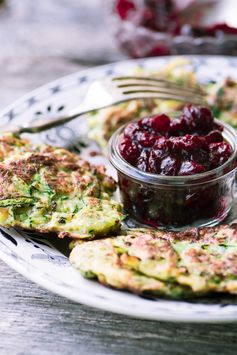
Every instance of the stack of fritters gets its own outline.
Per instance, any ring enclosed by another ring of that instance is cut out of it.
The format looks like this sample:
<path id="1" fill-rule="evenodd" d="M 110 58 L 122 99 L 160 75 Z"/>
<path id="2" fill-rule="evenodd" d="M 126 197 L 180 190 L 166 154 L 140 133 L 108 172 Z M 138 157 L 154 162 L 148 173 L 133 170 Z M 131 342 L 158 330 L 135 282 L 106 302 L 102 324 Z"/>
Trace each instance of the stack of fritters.
<path id="1" fill-rule="evenodd" d="M 70 256 L 70 261 L 85 277 L 98 279 L 103 284 L 119 289 L 129 290 L 136 293 L 145 293 L 157 296 L 163 296 L 175 298 L 185 298 L 203 295 L 215 292 L 237 294 L 237 225 L 231 226 L 221 226 L 212 228 L 192 229 L 178 233 L 162 231 L 156 231 L 149 229 L 132 229 L 117 237 L 85 242 L 77 242 Z"/>
<path id="2" fill-rule="evenodd" d="M 49 232 L 56 232 L 60 237 L 67 236 L 75 238 L 92 238 L 96 236 L 109 234 L 119 229 L 122 217 L 120 205 L 111 199 L 112 195 L 116 188 L 116 184 L 114 180 L 106 175 L 104 167 L 96 167 L 65 149 L 45 145 L 39 146 L 33 145 L 26 141 L 10 135 L 0 138 L 0 225 L 7 226 L 19 227 L 44 233 Z"/>

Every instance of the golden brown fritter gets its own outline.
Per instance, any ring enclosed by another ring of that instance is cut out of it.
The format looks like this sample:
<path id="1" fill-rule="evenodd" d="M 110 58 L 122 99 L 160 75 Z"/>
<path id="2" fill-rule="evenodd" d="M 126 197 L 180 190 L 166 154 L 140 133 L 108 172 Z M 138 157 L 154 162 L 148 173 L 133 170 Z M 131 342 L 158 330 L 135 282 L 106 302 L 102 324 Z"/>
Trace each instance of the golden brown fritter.
<path id="1" fill-rule="evenodd" d="M 122 217 L 120 205 L 111 199 L 116 187 L 115 181 L 105 174 L 104 166 L 95 166 L 65 149 L 43 145 L 35 146 L 24 140 L 9 135 L 0 139 L 0 149 L 2 161 L 0 163 L 0 225 L 5 226 L 14 226 L 44 232 L 55 232 L 61 236 L 70 236 L 76 238 L 91 238 L 95 236 L 107 234 L 119 229 Z"/>
<path id="2" fill-rule="evenodd" d="M 136 293 L 146 293 L 176 298 L 185 297 L 193 297 L 215 292 L 237 294 L 237 225 L 229 226 L 222 226 L 211 228 L 192 229 L 177 233 L 178 232 L 157 231 L 149 229 L 131 229 L 116 238 L 106 238 L 89 242 L 76 242 L 70 256 L 70 261 L 85 277 L 96 278 L 103 284 L 120 289 L 126 289 Z"/>

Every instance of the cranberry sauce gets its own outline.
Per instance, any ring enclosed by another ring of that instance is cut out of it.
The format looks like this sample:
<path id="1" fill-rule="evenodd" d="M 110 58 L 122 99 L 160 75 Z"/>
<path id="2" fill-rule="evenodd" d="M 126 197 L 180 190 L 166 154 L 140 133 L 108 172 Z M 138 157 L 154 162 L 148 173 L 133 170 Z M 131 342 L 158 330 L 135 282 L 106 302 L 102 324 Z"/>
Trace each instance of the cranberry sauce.
<path id="1" fill-rule="evenodd" d="M 145 118 L 127 125 L 119 144 L 119 149 L 123 158 L 132 165 L 140 170 L 151 173 L 172 176 L 181 176 L 199 174 L 216 168 L 220 166 L 228 160 L 232 153 L 232 149 L 228 142 L 224 141 L 222 134 L 223 127 L 215 122 L 211 111 L 205 107 L 197 107 L 190 105 L 186 105 L 180 117 L 172 121 L 167 115 L 161 114 L 151 117 Z"/>
<path id="2" fill-rule="evenodd" d="M 120 154 L 119 163 L 117 161 L 118 178 L 122 201 L 126 210 L 130 216 L 143 223 L 154 226 L 163 226 L 170 229 L 193 225 L 198 226 L 204 226 L 215 225 L 226 217 L 232 202 L 235 177 L 235 155 L 237 138 L 234 130 L 225 126 L 225 137 L 228 137 L 228 141 L 223 138 L 223 126 L 216 122 L 209 108 L 187 105 L 178 119 L 171 120 L 168 116 L 161 114 L 128 124 L 124 130 L 122 136 L 117 136 L 116 149 Z M 137 170 L 152 173 L 150 176 L 137 174 Z M 124 160 L 136 168 L 127 170 Z M 221 166 L 228 161 L 225 167 L 216 170 L 212 170 Z"/>
<path id="3" fill-rule="evenodd" d="M 211 26 L 193 25 L 193 19 L 197 18 L 197 14 L 198 8 L 197 4 L 191 4 L 180 9 L 176 5 L 175 0 L 144 0 L 142 6 L 138 1 L 130 0 L 116 0 L 115 9 L 121 19 L 132 22 L 136 26 L 143 26 L 143 27 L 154 31 L 167 32 L 173 35 L 180 35 L 184 33 L 191 35 L 195 37 L 209 36 L 213 37 L 222 34 L 229 34 L 227 35 L 237 34 L 237 28 L 228 26 L 226 23 L 214 23 Z M 201 20 L 204 14 L 205 6 L 201 11 L 200 10 L 198 16 Z M 185 10 L 187 10 L 189 17 L 183 15 Z"/>
<path id="4" fill-rule="evenodd" d="M 209 26 L 203 24 L 207 8 L 210 12 L 212 6 L 215 14 L 215 9 L 218 5 L 218 1 L 201 2 L 193 1 L 179 1 L 179 7 L 176 0 L 116 0 L 114 9 L 121 23 L 117 31 L 117 35 L 121 48 L 131 56 L 135 58 L 142 57 L 176 54 L 181 54 L 189 52 L 203 54 L 218 54 L 215 52 L 236 55 L 236 48 L 235 37 L 237 34 L 237 27 L 231 27 L 225 22 L 217 23 L 214 18 Z M 201 45 L 201 53 L 196 45 L 191 46 L 189 40 L 193 38 L 201 38 L 204 37 L 212 37 L 218 40 L 219 44 L 215 46 L 208 40 Z M 180 35 L 181 42 L 173 42 L 169 39 Z M 124 21 L 129 22 L 130 26 L 123 26 Z M 161 33 L 161 36 L 155 36 L 156 32 Z M 222 39 L 226 37 L 226 42 Z M 184 41 L 185 37 L 189 41 Z"/>

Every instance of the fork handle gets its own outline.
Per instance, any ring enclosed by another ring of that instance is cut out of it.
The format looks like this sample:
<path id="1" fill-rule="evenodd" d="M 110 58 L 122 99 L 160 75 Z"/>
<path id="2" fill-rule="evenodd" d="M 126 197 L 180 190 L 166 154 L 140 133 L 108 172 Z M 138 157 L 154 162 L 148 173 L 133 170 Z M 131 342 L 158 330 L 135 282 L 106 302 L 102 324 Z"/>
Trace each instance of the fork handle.
<path id="1" fill-rule="evenodd" d="M 0 126 L 0 133 L 8 132 L 9 133 L 18 134 L 18 135 L 22 133 L 38 133 L 46 130 L 66 123 L 82 115 L 94 110 L 85 110 L 83 111 L 71 111 L 71 113 L 64 115 L 58 116 L 51 116 L 43 117 L 39 119 L 32 122 L 28 122 L 22 126 L 18 126 L 14 124 L 7 124 L 6 127 L 2 128 Z"/>

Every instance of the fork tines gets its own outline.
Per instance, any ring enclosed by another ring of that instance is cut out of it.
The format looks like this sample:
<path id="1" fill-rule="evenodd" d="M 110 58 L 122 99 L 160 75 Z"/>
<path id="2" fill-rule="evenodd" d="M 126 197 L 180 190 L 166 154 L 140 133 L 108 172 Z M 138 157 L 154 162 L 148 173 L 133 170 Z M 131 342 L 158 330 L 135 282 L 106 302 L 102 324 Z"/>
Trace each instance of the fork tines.
<path id="1" fill-rule="evenodd" d="M 119 76 L 111 78 L 112 80 L 123 95 L 139 95 L 144 97 L 151 97 L 163 99 L 169 99 L 173 100 L 186 101 L 196 103 L 201 105 L 206 103 L 205 100 L 205 93 L 202 88 L 197 85 L 184 86 L 184 84 L 180 84 L 162 79 L 156 78 L 147 77 L 129 76 Z"/>

